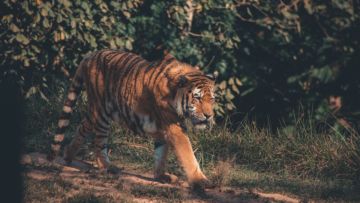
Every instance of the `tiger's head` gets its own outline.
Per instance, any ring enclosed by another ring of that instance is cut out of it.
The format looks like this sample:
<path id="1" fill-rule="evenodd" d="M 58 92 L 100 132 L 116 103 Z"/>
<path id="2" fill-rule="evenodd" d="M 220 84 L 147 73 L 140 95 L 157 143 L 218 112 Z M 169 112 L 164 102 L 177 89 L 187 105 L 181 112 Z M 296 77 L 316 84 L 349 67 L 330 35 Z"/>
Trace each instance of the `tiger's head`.
<path id="1" fill-rule="evenodd" d="M 210 79 L 204 79 L 203 83 L 195 83 L 190 89 L 189 87 L 188 93 L 183 95 L 185 106 L 183 109 L 187 117 L 191 119 L 192 124 L 198 129 L 203 129 L 212 127 L 214 123 L 214 114 L 213 107 L 215 102 L 214 89 L 214 81 Z"/>
<path id="2" fill-rule="evenodd" d="M 172 77 L 172 83 L 175 84 L 176 92 L 173 103 L 177 113 L 180 117 L 184 118 L 189 119 L 196 129 L 201 129 L 211 128 L 215 122 L 214 121 L 214 113 L 213 109 L 215 102 L 215 97 L 214 92 L 215 86 L 215 79 L 216 75 L 210 74 L 205 74 L 196 67 L 192 67 L 187 65 L 188 66 L 183 67 L 178 71 L 176 71 L 175 77 Z"/>

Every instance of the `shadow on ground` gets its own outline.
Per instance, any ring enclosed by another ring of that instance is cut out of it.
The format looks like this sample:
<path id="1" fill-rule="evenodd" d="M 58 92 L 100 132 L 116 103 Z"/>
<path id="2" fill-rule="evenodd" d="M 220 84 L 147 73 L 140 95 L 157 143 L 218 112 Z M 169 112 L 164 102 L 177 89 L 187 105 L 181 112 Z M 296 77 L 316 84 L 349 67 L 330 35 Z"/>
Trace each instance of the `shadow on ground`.
<path id="1" fill-rule="evenodd" d="M 290 197 L 282 194 L 270 193 L 265 193 L 255 190 L 248 190 L 246 184 L 240 187 L 228 187 L 208 189 L 202 194 L 191 192 L 186 182 L 181 181 L 177 184 L 165 184 L 154 181 L 151 174 L 124 170 L 120 174 L 114 175 L 100 172 L 89 162 L 77 161 L 70 166 L 64 166 L 59 157 L 56 162 L 47 162 L 44 154 L 32 153 L 24 156 L 22 162 L 26 169 L 24 175 L 25 202 L 47 201 L 58 202 L 160 202 L 260 202 L 300 202 L 299 198 Z"/>

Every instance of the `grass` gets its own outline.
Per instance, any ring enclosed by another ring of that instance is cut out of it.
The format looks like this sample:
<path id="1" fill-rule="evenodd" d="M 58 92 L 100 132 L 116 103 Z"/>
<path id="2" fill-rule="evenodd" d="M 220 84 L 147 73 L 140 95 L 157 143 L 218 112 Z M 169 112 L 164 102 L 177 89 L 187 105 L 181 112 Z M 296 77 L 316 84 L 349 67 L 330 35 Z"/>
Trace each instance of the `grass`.
<path id="1" fill-rule="evenodd" d="M 303 178 L 292 175 L 279 175 L 272 173 L 255 171 L 244 166 L 238 166 L 232 170 L 229 179 L 229 185 L 235 187 L 254 189 L 259 188 L 264 191 L 269 192 L 273 192 L 296 195 L 298 197 L 304 200 L 309 199 L 321 201 L 320 200 L 329 202 L 342 201 L 360 201 L 360 196 L 357 191 L 358 189 L 353 185 L 351 180 L 347 180 L 326 178 L 321 178 L 309 177 Z"/>
<path id="2" fill-rule="evenodd" d="M 179 189 L 173 188 L 164 188 L 154 187 L 150 185 L 134 185 L 131 189 L 130 193 L 136 197 L 142 197 L 157 198 L 166 199 L 170 201 L 168 202 L 179 202 L 183 198 L 181 192 L 180 193 Z"/>
<path id="3" fill-rule="evenodd" d="M 360 197 L 356 192 L 359 188 L 360 151 L 359 136 L 353 133 L 343 132 L 334 129 L 326 130 L 317 130 L 311 118 L 301 118 L 291 126 L 287 126 L 271 131 L 267 128 L 258 128 L 254 122 L 242 122 L 235 131 L 230 131 L 225 125 L 219 126 L 208 132 L 194 132 L 190 130 L 189 135 L 196 155 L 201 166 L 215 184 L 221 187 L 256 188 L 269 192 L 277 192 L 295 195 L 305 200 L 312 199 L 319 201 L 360 201 Z M 52 102 L 47 102 L 34 98 L 30 98 L 27 103 L 27 135 L 24 139 L 24 152 L 40 151 L 45 152 L 48 148 L 61 108 L 62 102 L 61 97 L 48 98 Z M 111 158 L 116 165 L 126 165 L 136 170 L 153 171 L 153 140 L 135 135 L 126 130 L 113 126 L 110 137 Z M 54 193 L 64 193 L 69 186 L 54 179 L 56 185 L 49 182 L 36 182 L 26 179 L 25 199 L 42 201 Z M 183 198 L 179 192 L 145 186 L 137 186 L 127 191 L 129 199 L 140 196 L 152 197 L 174 201 Z M 72 118 L 72 123 L 69 130 L 65 142 L 69 142 L 84 111 L 84 104 L 80 101 L 77 109 Z M 110 197 L 98 198 L 90 193 L 84 192 L 73 198 L 71 202 L 104 202 L 111 201 Z M 175 157 L 172 153 L 169 158 L 168 170 L 177 175 L 182 176 L 182 172 L 178 165 Z M 91 144 L 91 137 L 81 151 L 79 156 L 85 159 L 93 159 Z M 30 189 L 36 186 L 36 190 Z"/>
<path id="4" fill-rule="evenodd" d="M 56 178 L 57 177 L 47 180 L 35 180 L 25 177 L 24 178 L 24 182 L 23 186 L 25 191 L 24 202 L 49 202 L 53 197 L 67 193 L 72 186 L 71 183 L 63 181 L 62 179 Z"/>

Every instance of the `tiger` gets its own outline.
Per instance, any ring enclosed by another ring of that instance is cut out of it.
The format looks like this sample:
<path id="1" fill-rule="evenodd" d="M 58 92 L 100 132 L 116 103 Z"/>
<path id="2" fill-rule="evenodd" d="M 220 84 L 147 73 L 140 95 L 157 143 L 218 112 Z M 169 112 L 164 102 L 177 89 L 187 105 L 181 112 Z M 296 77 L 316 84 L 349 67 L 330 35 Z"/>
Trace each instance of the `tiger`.
<path id="1" fill-rule="evenodd" d="M 169 149 L 173 150 L 179 163 L 183 170 L 190 185 L 206 187 L 210 182 L 200 168 L 191 145 L 186 129 L 185 120 L 190 120 L 195 129 L 203 130 L 214 126 L 214 113 L 213 109 L 215 102 L 214 90 L 215 82 L 215 74 L 206 74 L 197 67 L 179 61 L 172 55 L 168 53 L 158 60 L 149 61 L 137 54 L 121 50 L 104 49 L 92 53 L 84 57 L 77 68 L 68 90 L 60 117 L 58 121 L 57 129 L 52 141 L 48 159 L 53 160 L 61 151 L 65 130 L 69 125 L 69 119 L 77 99 L 83 89 L 87 95 L 87 113 L 77 128 L 75 135 L 69 144 L 64 148 L 63 159 L 67 164 L 71 163 L 87 136 L 94 134 L 94 144 L 96 160 L 99 169 L 110 172 L 111 164 L 108 154 L 108 148 L 109 130 L 111 122 L 119 123 L 136 133 L 154 139 L 155 157 L 154 179 L 161 182 L 171 182 L 175 176 L 166 172 L 165 167 Z"/>

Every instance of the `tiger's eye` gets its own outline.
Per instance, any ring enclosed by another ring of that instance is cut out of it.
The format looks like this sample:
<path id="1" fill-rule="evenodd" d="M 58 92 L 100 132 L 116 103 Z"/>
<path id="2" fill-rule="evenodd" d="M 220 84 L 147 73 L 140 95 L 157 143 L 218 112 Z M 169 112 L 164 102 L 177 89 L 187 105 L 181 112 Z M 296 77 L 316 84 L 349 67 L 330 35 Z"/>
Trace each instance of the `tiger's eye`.
<path id="1" fill-rule="evenodd" d="M 196 99 L 201 99 L 201 95 L 199 94 L 195 94 L 192 96 Z"/>

